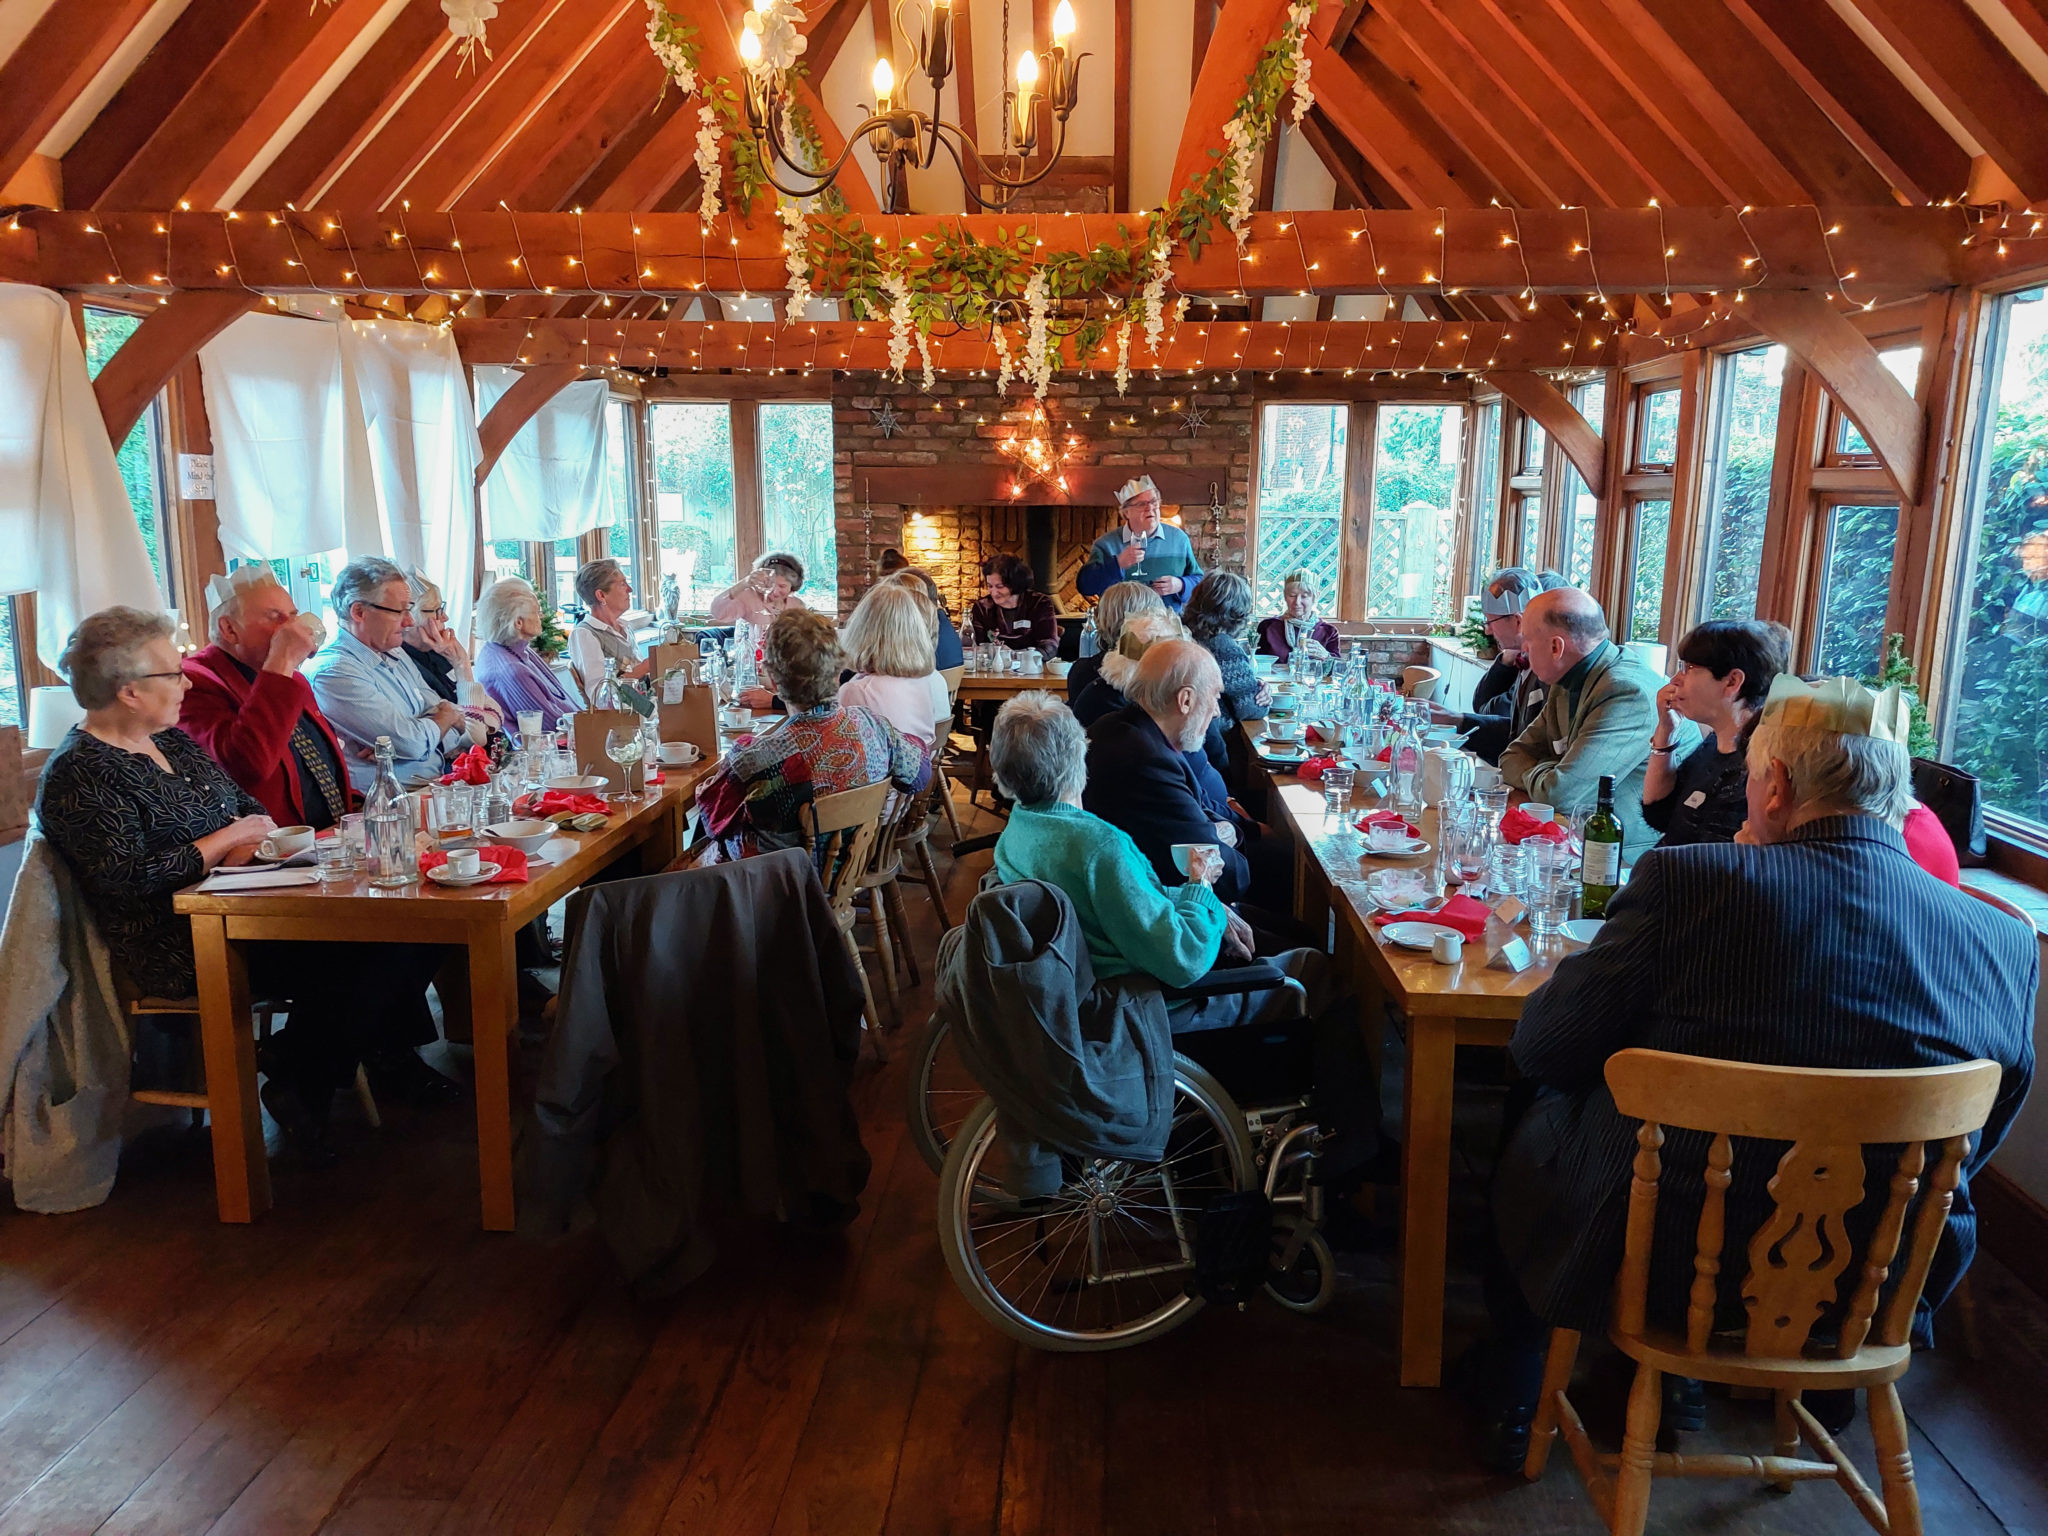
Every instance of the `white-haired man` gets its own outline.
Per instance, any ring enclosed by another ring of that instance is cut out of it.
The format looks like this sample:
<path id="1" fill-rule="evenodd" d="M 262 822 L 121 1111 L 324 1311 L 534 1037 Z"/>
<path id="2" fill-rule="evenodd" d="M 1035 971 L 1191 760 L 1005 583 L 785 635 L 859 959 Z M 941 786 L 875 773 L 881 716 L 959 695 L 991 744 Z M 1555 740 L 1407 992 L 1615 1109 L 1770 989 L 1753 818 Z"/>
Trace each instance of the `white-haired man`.
<path id="1" fill-rule="evenodd" d="M 305 666 L 320 707 L 349 749 L 349 776 L 358 790 L 367 791 L 375 778 L 374 750 L 377 737 L 389 736 L 394 749 L 394 766 L 402 783 L 419 783 L 444 773 L 449 754 L 466 746 L 471 737 L 462 708 L 431 693 L 401 644 L 414 604 L 406 574 L 388 559 L 367 557 L 350 562 L 338 573 L 329 598 L 341 628 L 332 642 Z"/>
<path id="2" fill-rule="evenodd" d="M 1202 574 L 1188 537 L 1180 528 L 1161 522 L 1161 495 L 1149 474 L 1127 481 L 1116 493 L 1122 517 L 1119 526 L 1097 539 L 1077 579 L 1077 589 L 1083 596 L 1098 597 L 1118 581 L 1134 580 L 1148 583 L 1175 613 L 1179 613 Z"/>
<path id="3" fill-rule="evenodd" d="M 1608 1057 L 1631 1046 L 1774 1066 L 1898 1070 L 1991 1058 L 2006 1068 L 1998 1101 L 1967 1162 L 1925 1292 L 1925 1307 L 1938 1307 L 1975 1251 L 1969 1180 L 1999 1146 L 2031 1082 L 2038 946 L 2025 928 L 1919 869 L 1898 830 L 1912 802 L 1907 707 L 1896 686 L 1878 694 L 1844 677 L 1811 685 L 1780 675 L 1748 745 L 1748 822 L 1736 842 L 1653 849 L 1639 861 L 1591 946 L 1564 959 L 1524 1006 L 1509 1051 L 1536 1094 L 1499 1161 L 1493 1199 L 1497 1248 L 1486 1285 L 1494 1332 L 1482 1369 L 1485 1459 L 1505 1471 L 1521 1465 L 1549 1326 L 1584 1330 L 1602 1325 L 1623 1248 L 1627 1190 L 1638 1127 L 1617 1112 L 1601 1075 Z M 1695 1132 L 1669 1132 L 1657 1226 L 1685 1237 L 1658 1245 L 1649 1285 L 1652 1322 L 1682 1324 L 1694 1275 L 1690 1237 L 1699 1219 L 1706 1138 Z M 1767 1186 L 1780 1148 L 1740 1141 L 1725 1201 L 1726 1251 L 1740 1253 L 1772 1208 Z M 1815 1415 L 1844 1424 L 1854 1393 L 1808 1394 Z M 1880 1188 L 1893 1171 L 1874 1162 L 1867 1175 Z M 1722 1303 L 1742 1315 L 1730 1284 Z"/>
<path id="4" fill-rule="evenodd" d="M 185 658 L 182 666 L 190 685 L 180 707 L 179 723 L 279 825 L 333 826 L 351 808 L 352 796 L 343 743 L 322 711 L 300 666 L 320 648 L 323 630 L 316 616 L 303 614 L 267 562 L 248 563 L 210 583 L 214 642 Z"/>

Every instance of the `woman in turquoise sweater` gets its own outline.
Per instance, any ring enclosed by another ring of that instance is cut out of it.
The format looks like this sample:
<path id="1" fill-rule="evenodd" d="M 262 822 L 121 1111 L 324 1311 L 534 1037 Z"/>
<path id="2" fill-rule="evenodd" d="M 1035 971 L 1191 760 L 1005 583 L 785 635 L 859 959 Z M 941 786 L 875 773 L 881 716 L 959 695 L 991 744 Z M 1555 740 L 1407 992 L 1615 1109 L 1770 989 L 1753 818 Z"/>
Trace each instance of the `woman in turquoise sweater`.
<path id="1" fill-rule="evenodd" d="M 1047 692 L 1029 692 L 1004 704 L 992 733 L 990 753 L 998 784 L 1016 803 L 995 851 L 995 867 L 1005 883 L 1035 878 L 1062 891 L 1075 908 L 1098 980 L 1141 971 L 1169 986 L 1185 986 L 1214 967 L 1226 942 L 1243 957 L 1250 954 L 1251 930 L 1211 889 L 1221 861 L 1197 856 L 1188 883 L 1168 890 L 1129 835 L 1078 805 L 1085 782 L 1086 737 L 1066 706 Z"/>

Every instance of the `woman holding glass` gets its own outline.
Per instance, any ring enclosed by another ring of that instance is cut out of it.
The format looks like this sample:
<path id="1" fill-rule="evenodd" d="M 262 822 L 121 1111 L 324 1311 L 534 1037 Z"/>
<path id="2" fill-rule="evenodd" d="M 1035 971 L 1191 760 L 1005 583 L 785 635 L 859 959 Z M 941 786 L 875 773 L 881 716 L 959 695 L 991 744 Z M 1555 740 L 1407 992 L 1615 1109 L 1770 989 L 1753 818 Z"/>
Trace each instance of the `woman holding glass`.
<path id="1" fill-rule="evenodd" d="M 190 923 L 172 908 L 172 895 L 219 867 L 246 865 L 276 828 L 269 817 L 176 723 L 187 686 L 169 616 L 118 606 L 88 617 L 69 638 L 59 665 L 85 714 L 45 764 L 37 798 L 37 824 L 78 880 L 127 991 L 178 1000 L 198 991 Z M 271 942 L 245 945 L 252 991 L 291 999 L 287 1027 L 258 1048 L 262 1100 L 297 1155 L 319 1166 L 334 1161 L 325 1126 L 334 1091 L 352 1079 L 359 1060 L 371 1068 L 373 1081 L 420 1102 L 456 1096 L 457 1088 L 422 1061 L 411 1047 L 434 1037 L 423 993 L 439 961 L 439 950 L 428 946 Z"/>
<path id="2" fill-rule="evenodd" d="M 447 604 L 438 586 L 415 568 L 409 579 L 414 596 L 413 621 L 402 630 L 401 645 L 405 656 L 413 663 L 426 687 L 437 696 L 462 708 L 466 716 L 481 720 L 493 728 L 504 729 L 504 719 L 499 707 L 476 679 L 468 649 L 447 623 Z"/>

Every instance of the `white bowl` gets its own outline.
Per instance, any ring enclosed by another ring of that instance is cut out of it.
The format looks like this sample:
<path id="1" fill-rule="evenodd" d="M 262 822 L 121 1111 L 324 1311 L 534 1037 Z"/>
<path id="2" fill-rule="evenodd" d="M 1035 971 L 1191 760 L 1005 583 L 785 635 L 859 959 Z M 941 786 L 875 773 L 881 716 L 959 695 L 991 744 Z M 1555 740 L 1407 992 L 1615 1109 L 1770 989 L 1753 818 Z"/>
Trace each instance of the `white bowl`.
<path id="1" fill-rule="evenodd" d="M 555 833 L 555 826 L 546 820 L 523 818 L 507 822 L 488 825 L 483 830 L 494 844 L 515 848 L 529 856 L 535 854 Z"/>
<path id="2" fill-rule="evenodd" d="M 605 777 L 597 775 L 578 775 L 552 778 L 547 781 L 546 789 L 571 793 L 589 793 L 604 789 L 609 782 Z"/>

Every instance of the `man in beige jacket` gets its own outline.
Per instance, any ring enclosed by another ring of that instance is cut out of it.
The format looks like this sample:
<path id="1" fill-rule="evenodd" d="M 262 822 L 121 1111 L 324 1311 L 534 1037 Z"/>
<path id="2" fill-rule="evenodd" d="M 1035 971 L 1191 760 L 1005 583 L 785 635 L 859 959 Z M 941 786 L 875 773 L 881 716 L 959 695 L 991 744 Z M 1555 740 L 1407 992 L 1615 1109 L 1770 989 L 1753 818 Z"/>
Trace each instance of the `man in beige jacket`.
<path id="1" fill-rule="evenodd" d="M 1655 696 L 1664 681 L 1630 650 L 1613 642 L 1601 607 L 1588 593 L 1575 588 L 1560 588 L 1532 597 L 1521 618 L 1530 669 L 1549 691 L 1540 713 L 1502 753 L 1499 766 L 1505 781 L 1532 800 L 1550 804 L 1561 814 L 1592 811 L 1602 775 L 1615 779 L 1614 809 L 1624 828 L 1623 857 L 1630 863 L 1659 839 L 1641 815 L 1641 787 L 1656 719 Z"/>

